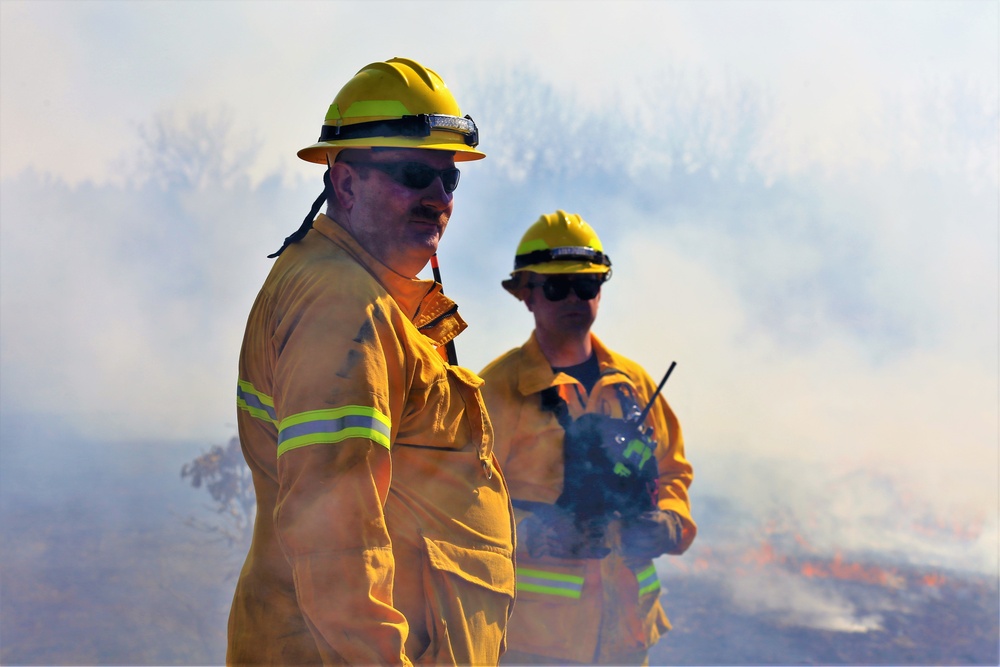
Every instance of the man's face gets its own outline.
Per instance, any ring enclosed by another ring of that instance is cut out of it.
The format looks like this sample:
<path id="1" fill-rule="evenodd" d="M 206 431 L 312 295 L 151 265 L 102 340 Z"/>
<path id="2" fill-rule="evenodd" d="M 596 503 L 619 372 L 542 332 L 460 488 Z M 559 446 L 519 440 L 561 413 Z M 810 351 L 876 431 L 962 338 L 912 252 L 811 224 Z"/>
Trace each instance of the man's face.
<path id="1" fill-rule="evenodd" d="M 413 188 L 397 181 L 395 177 L 365 163 L 376 163 L 380 165 L 401 165 L 405 163 L 417 163 L 438 171 L 455 168 L 453 154 L 445 151 L 414 149 L 394 149 L 375 151 L 354 151 L 344 160 L 355 176 L 351 183 L 355 198 L 346 227 L 367 251 L 397 272 L 408 277 L 414 277 L 422 270 L 436 250 L 452 213 L 454 194 L 446 191 L 441 177 L 436 177 L 424 188 Z"/>
<path id="2" fill-rule="evenodd" d="M 582 335 L 589 332 L 597 316 L 601 295 L 599 290 L 594 298 L 587 300 L 582 299 L 570 288 L 565 298 L 553 302 L 545 296 L 542 284 L 551 275 L 528 273 L 527 286 L 522 288 L 524 301 L 528 308 L 534 315 L 536 329 L 561 336 L 570 335 Z M 572 280 L 574 274 L 553 274 L 557 276 L 564 275 Z"/>

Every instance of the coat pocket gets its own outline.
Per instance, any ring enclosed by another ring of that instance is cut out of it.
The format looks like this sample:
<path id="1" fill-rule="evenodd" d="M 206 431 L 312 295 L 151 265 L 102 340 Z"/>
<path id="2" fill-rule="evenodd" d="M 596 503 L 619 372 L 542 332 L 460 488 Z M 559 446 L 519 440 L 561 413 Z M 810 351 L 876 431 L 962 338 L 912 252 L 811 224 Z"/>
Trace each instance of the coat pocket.
<path id="1" fill-rule="evenodd" d="M 514 568 L 511 554 L 500 549 L 471 548 L 455 545 L 445 541 L 423 537 L 431 569 L 452 575 L 470 584 L 491 590 L 514 598 Z"/>
<path id="2" fill-rule="evenodd" d="M 508 633 L 508 646 L 514 651 L 547 656 L 555 659 L 587 664 L 593 659 L 600 622 L 601 593 L 599 579 L 588 578 L 586 561 L 574 561 L 558 559 L 518 560 L 516 585 L 517 595 Z"/>
<path id="3" fill-rule="evenodd" d="M 423 575 L 426 606 L 425 619 L 428 644 L 425 651 L 414 661 L 420 664 L 439 664 L 472 665 L 497 664 L 503 650 L 508 620 L 514 599 L 514 570 L 511 553 L 496 549 L 463 547 L 444 541 L 424 537 L 427 560 Z"/>

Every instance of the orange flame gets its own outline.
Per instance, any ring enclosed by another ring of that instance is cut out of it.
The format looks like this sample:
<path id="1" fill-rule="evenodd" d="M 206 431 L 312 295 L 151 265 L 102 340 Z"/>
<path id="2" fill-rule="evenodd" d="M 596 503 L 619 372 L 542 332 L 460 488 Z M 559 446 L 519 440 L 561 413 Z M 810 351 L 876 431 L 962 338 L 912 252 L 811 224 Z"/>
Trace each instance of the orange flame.
<path id="1" fill-rule="evenodd" d="M 904 580 L 895 570 L 881 568 L 877 566 L 866 566 L 856 563 L 849 563 L 844 561 L 842 554 L 837 553 L 827 565 L 811 562 L 803 563 L 800 569 L 802 575 L 811 578 L 830 578 L 848 581 L 855 581 L 897 588 L 904 584 Z"/>
<path id="2" fill-rule="evenodd" d="M 924 576 L 921 581 L 925 586 L 930 587 L 937 587 L 943 584 L 946 580 L 944 576 L 936 573 L 932 573 Z"/>
<path id="3" fill-rule="evenodd" d="M 704 573 L 712 571 L 726 571 L 740 575 L 749 571 L 773 568 L 789 571 L 810 579 L 826 579 L 857 582 L 897 589 L 913 586 L 938 587 L 946 583 L 946 576 L 935 572 L 922 574 L 901 572 L 894 568 L 848 561 L 840 551 L 829 557 L 824 556 L 804 538 L 794 533 L 778 531 L 769 526 L 765 534 L 791 537 L 791 539 L 773 542 L 767 537 L 755 546 L 738 551 L 725 548 L 700 550 L 697 556 L 687 559 L 670 559 L 669 564 L 683 573 Z"/>

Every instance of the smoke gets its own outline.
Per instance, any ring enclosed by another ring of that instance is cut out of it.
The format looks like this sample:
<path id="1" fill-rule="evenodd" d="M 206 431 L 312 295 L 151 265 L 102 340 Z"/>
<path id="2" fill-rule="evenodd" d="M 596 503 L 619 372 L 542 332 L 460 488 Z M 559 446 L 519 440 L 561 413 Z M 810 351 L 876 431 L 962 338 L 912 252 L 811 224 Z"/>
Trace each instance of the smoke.
<path id="1" fill-rule="evenodd" d="M 495 77 L 479 100 L 485 127 L 498 117 L 500 153 L 476 187 L 498 172 L 510 181 L 509 191 L 475 191 L 493 225 L 449 230 L 451 245 L 442 252 L 442 266 L 459 257 L 458 298 L 474 327 L 459 341 L 478 368 L 499 352 L 524 342 L 531 325 L 523 307 L 494 286 L 507 273 L 519 234 L 541 213 L 562 208 L 580 213 L 597 228 L 614 262 L 614 278 L 606 285 L 596 332 L 613 347 L 640 361 L 656 379 L 673 359 L 679 363 L 665 394 L 680 416 L 695 473 L 694 502 L 707 493 L 739 498 L 758 520 L 790 507 L 799 530 L 829 552 L 884 553 L 903 560 L 989 572 L 997 569 L 998 443 L 997 326 L 998 320 L 997 91 L 956 79 L 885 91 L 869 124 L 829 127 L 823 141 L 868 147 L 855 153 L 818 150 L 790 156 L 789 146 L 801 140 L 770 96 L 747 86 L 700 87 L 682 72 L 668 70 L 649 87 L 644 114 L 608 116 L 573 105 L 573 123 L 558 113 L 546 115 L 553 92 L 537 81 L 518 87 Z"/>
<path id="2" fill-rule="evenodd" d="M 876 613 L 860 612 L 855 604 L 827 586 L 804 582 L 797 574 L 780 572 L 768 572 L 759 576 L 747 577 L 735 577 L 728 580 L 733 603 L 747 613 L 771 617 L 780 625 L 788 625 L 837 632 L 860 633 L 882 630 L 882 618 Z"/>
<path id="3" fill-rule="evenodd" d="M 657 380 L 672 360 L 679 363 L 664 393 L 680 417 L 696 480 L 691 494 L 700 537 L 679 563 L 720 562 L 725 544 L 777 545 L 788 558 L 820 558 L 810 572 L 845 572 L 832 555 L 995 573 L 998 541 L 997 232 L 996 91 L 949 83 L 889 92 L 870 124 L 834 128 L 824 142 L 868 149 L 839 153 L 807 141 L 776 98 L 737 81 L 703 89 L 693 73 L 666 67 L 633 113 L 581 106 L 527 70 L 513 70 L 480 79 L 467 104 L 489 137 L 489 160 L 468 164 L 440 257 L 446 292 L 457 300 L 470 327 L 457 341 L 460 362 L 476 370 L 528 337 L 532 319 L 500 286 L 522 231 L 541 214 L 561 208 L 579 213 L 596 227 L 614 263 L 614 277 L 605 288 L 596 332 L 607 344 L 640 362 Z M 266 257 L 299 222 L 320 183 L 292 186 L 279 174 L 254 182 L 240 165 L 249 158 L 220 149 L 236 143 L 224 110 L 187 116 L 165 113 L 135 136 L 140 149 L 121 156 L 119 183 L 71 185 L 48 174 L 25 171 L 1 181 L 0 304 L 0 407 L 4 419 L 58 420 L 99 445 L 86 450 L 121 461 L 148 456 L 134 441 L 225 443 L 235 430 L 233 392 L 244 319 L 271 263 Z M 879 630 L 886 610 L 787 567 L 729 572 L 725 583 L 735 606 L 785 624 L 856 633 Z M 58 480 L 62 442 L 45 464 L 30 467 L 38 479 Z M 14 442 L 8 430 L 3 441 L 6 465 Z"/>

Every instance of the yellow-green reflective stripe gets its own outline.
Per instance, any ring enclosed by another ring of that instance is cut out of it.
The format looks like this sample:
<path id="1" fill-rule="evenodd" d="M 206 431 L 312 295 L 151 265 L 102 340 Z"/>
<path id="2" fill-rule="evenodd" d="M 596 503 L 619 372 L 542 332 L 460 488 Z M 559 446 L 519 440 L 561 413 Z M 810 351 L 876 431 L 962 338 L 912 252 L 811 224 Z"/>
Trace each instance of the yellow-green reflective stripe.
<path id="1" fill-rule="evenodd" d="M 302 412 L 288 417 L 280 421 L 277 456 L 280 456 L 287 451 L 312 444 L 334 444 L 353 437 L 367 438 L 389 450 L 390 444 L 389 438 L 391 423 L 388 417 L 373 408 L 365 406 L 345 406 L 340 408 Z"/>
<path id="2" fill-rule="evenodd" d="M 543 239 L 531 239 L 519 245 L 515 254 L 520 255 L 527 254 L 534 251 L 541 250 L 548 250 L 549 248 L 548 244 Z"/>
<path id="3" fill-rule="evenodd" d="M 583 577 L 555 572 L 550 572 L 525 568 L 517 568 L 516 587 L 518 591 L 531 592 L 580 599 L 584 581 Z"/>
<path id="4" fill-rule="evenodd" d="M 526 568 L 517 568 L 517 575 L 543 578 L 579 584 L 581 587 L 585 579 L 581 576 L 561 573 L 538 570 Z"/>
<path id="5" fill-rule="evenodd" d="M 410 111 L 400 100 L 361 100 L 353 102 L 343 113 L 343 118 L 350 118 L 380 116 L 391 117 L 399 117 L 410 115 Z M 332 105 L 326 120 L 336 120 L 337 116 L 334 110 L 336 105 Z"/>
<path id="6" fill-rule="evenodd" d="M 273 399 L 265 394 L 256 390 L 250 382 L 238 380 L 237 397 L 237 408 L 246 410 L 251 416 L 271 423 L 277 426 L 277 419 Z"/>
<path id="7" fill-rule="evenodd" d="M 532 592 L 571 598 L 574 599 L 580 599 L 581 595 L 580 591 L 560 589 L 553 587 L 537 585 L 526 582 L 518 581 L 516 587 L 518 591 L 525 592 Z"/>
<path id="8" fill-rule="evenodd" d="M 660 589 L 660 583 L 654 565 L 650 564 L 647 568 L 636 574 L 636 577 L 640 587 L 639 594 L 642 595 Z"/>

